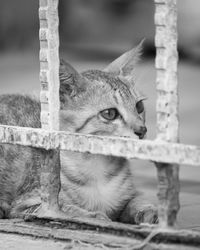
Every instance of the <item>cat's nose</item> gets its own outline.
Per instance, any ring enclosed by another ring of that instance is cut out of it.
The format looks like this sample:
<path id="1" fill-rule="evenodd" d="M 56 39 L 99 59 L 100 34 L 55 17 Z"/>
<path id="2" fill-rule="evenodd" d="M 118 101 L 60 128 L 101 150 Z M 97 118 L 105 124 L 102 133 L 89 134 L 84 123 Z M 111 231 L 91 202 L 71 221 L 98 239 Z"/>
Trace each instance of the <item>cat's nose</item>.
<path id="1" fill-rule="evenodd" d="M 147 128 L 144 126 L 139 126 L 138 128 L 134 130 L 134 133 L 140 138 L 138 139 L 143 139 L 147 131 Z"/>

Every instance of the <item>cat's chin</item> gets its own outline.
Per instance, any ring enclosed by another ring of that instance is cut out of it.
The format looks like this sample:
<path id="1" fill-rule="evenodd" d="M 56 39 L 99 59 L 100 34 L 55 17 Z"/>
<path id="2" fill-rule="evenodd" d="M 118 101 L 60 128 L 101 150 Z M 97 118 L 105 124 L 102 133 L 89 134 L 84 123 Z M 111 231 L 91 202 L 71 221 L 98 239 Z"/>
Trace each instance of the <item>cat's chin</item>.
<path id="1" fill-rule="evenodd" d="M 147 134 L 145 134 L 142 139 L 145 140 L 147 139 Z"/>

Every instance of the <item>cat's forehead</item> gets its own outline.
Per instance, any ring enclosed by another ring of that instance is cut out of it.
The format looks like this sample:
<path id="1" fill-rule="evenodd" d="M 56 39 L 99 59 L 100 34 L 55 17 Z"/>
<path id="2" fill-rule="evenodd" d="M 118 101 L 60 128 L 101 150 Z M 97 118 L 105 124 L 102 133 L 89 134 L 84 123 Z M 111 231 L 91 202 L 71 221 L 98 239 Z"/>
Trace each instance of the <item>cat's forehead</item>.
<path id="1" fill-rule="evenodd" d="M 129 83 L 126 79 L 122 79 L 118 77 L 115 77 L 113 74 L 106 72 L 98 70 L 90 70 L 86 71 L 81 74 L 86 78 L 92 83 L 99 85 L 107 87 L 111 90 L 114 95 L 120 96 L 123 101 L 126 102 L 130 103 L 132 106 L 136 102 L 141 98 L 141 94 L 139 90 L 134 86 L 134 83 Z"/>

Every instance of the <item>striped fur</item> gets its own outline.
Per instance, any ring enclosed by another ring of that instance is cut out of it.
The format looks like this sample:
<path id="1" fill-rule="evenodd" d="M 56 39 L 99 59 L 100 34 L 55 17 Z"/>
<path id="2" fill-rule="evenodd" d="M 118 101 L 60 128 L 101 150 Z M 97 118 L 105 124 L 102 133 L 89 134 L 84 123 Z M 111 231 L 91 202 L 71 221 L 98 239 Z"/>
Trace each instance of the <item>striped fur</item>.
<path id="1" fill-rule="evenodd" d="M 130 78 L 127 78 L 127 73 L 132 71 L 129 63 L 125 63 L 120 59 L 123 66 L 123 71 L 120 71 L 120 64 L 115 71 L 116 62 L 112 68 L 112 72 L 95 70 L 89 70 L 80 74 L 70 65 L 62 61 L 60 68 L 60 99 L 61 103 L 60 118 L 61 130 L 98 135 L 113 136 L 127 136 L 138 139 L 137 132 L 140 128 L 145 126 L 145 111 L 139 114 L 135 105 L 145 97 L 138 91 Z M 59 203 L 63 211 L 67 213 L 72 210 L 79 211 L 77 215 L 83 214 L 87 216 L 94 216 L 94 214 L 103 214 L 113 220 L 117 220 L 130 223 L 153 222 L 156 217 L 156 211 L 153 206 L 140 197 L 134 186 L 134 180 L 130 167 L 130 163 L 126 159 L 108 156 L 84 154 L 73 152 L 61 151 L 61 191 L 59 197 Z M 40 164 L 42 156 L 42 150 L 35 149 L 16 146 L 0 145 L 0 217 L 18 217 L 21 212 L 27 213 L 38 210 L 40 203 L 40 185 L 39 181 L 40 171 Z M 0 97 L 0 123 L 22 126 L 40 127 L 40 109 L 39 102 L 29 97 L 17 95 L 8 95 Z M 118 110 L 119 114 L 116 119 L 110 120 L 106 120 L 102 115 L 102 111 L 107 110 L 112 108 Z M 114 73 L 119 71 L 126 74 L 118 75 Z M 128 59 L 130 62 L 130 53 Z M 121 59 L 126 59 L 126 56 Z"/>

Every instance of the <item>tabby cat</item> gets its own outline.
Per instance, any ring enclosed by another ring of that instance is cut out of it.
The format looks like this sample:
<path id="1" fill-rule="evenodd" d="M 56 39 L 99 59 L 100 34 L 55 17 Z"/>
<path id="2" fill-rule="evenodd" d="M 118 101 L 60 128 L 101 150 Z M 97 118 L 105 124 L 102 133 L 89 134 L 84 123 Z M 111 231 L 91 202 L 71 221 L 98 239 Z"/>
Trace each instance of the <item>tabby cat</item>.
<path id="1" fill-rule="evenodd" d="M 145 126 L 145 112 L 143 102 L 144 97 L 136 88 L 133 79 L 135 65 L 140 53 L 140 45 L 134 49 L 124 54 L 113 62 L 104 70 L 89 70 L 80 74 L 69 64 L 61 60 L 60 69 L 60 100 L 61 104 L 60 115 L 60 130 L 96 135 L 129 137 L 143 139 L 147 130 Z M 61 160 L 61 190 L 59 196 L 60 208 L 67 214 L 74 212 L 73 216 L 84 216 L 101 218 L 130 223 L 137 223 L 145 222 L 154 223 L 157 219 L 157 211 L 155 207 L 144 199 L 137 191 L 135 187 L 129 161 L 123 158 L 65 151 L 60 152 Z M 10 145 L 0 145 L 0 218 L 17 217 L 33 210 L 40 205 L 40 167 L 42 150 L 27 147 Z M 38 128 L 41 127 L 40 120 L 40 105 L 38 101 L 28 96 L 16 95 L 2 95 L 0 99 L 0 124 Z"/>

